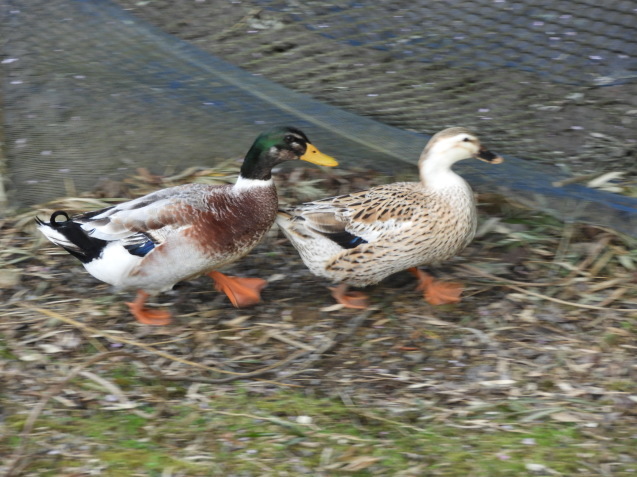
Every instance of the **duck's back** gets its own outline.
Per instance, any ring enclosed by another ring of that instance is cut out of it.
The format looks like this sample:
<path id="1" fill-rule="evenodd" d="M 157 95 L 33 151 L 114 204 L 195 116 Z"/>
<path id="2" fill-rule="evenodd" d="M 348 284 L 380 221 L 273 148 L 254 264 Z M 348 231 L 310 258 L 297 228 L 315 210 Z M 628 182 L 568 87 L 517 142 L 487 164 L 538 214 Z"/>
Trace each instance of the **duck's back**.
<path id="1" fill-rule="evenodd" d="M 130 278 L 131 283 L 126 286 L 137 286 L 148 277 L 166 275 L 166 285 L 194 277 L 229 264 L 246 255 L 263 237 L 273 224 L 277 209 L 277 200 L 275 187 L 266 187 L 248 192 L 238 192 L 226 187 L 222 189 L 212 188 L 207 191 L 208 195 L 195 205 L 184 206 L 184 214 L 179 225 L 152 254 L 147 255 Z"/>
<path id="2" fill-rule="evenodd" d="M 473 238 L 476 228 L 476 215 L 473 194 L 466 182 L 460 180 L 457 184 L 438 189 L 413 182 L 404 182 L 375 187 L 370 190 L 315 202 L 294 209 L 290 212 L 307 220 L 294 223 L 296 227 L 304 225 L 306 230 L 302 239 L 288 229 L 286 233 L 298 249 L 306 265 L 315 274 L 352 285 L 363 286 L 375 283 L 392 274 L 415 266 L 438 262 L 452 257 L 464 248 Z M 349 247 L 346 242 L 336 244 L 328 234 L 314 231 L 317 219 L 325 221 L 329 216 L 344 227 L 338 239 L 346 235 L 354 246 Z"/>

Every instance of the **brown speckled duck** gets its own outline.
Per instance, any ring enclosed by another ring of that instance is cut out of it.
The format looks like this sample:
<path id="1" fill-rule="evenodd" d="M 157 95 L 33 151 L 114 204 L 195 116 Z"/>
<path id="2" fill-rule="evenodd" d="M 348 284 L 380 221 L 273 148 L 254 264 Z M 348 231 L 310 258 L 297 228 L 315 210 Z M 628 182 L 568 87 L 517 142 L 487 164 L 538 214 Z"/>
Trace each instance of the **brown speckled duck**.
<path id="1" fill-rule="evenodd" d="M 458 302 L 462 289 L 460 284 L 437 281 L 416 266 L 436 263 L 451 258 L 467 246 L 475 235 L 477 221 L 474 195 L 468 183 L 450 168 L 458 161 L 469 158 L 477 158 L 493 164 L 502 162 L 502 158 L 483 147 L 476 136 L 464 128 L 454 127 L 442 131 L 433 136 L 421 154 L 419 162 L 420 182 L 403 182 L 374 187 L 369 190 L 311 202 L 279 211 L 277 223 L 298 251 L 306 266 L 316 275 L 330 279 L 340 285 L 330 289 L 335 299 L 346 307 L 365 308 L 368 304 L 367 297 L 360 292 L 346 292 L 349 285 L 361 287 L 377 283 L 391 274 L 408 269 L 417 276 L 425 298 L 431 305 Z"/>
<path id="2" fill-rule="evenodd" d="M 241 258 L 259 243 L 274 222 L 278 207 L 277 192 L 271 176 L 272 167 L 282 162 L 299 159 L 326 166 L 338 165 L 334 159 L 318 151 L 303 132 L 295 128 L 284 127 L 271 129 L 257 138 L 246 156 L 236 183 L 232 185 L 189 184 L 164 189 L 118 205 L 72 217 L 62 210 L 53 213 L 48 223 L 36 218 L 40 231 L 51 241 L 79 259 L 91 275 L 118 288 L 138 290 L 137 299 L 128 305 L 132 313 L 142 324 L 163 325 L 170 322 L 171 315 L 168 311 L 150 310 L 144 307 L 149 295 L 170 289 L 178 282 L 206 273 L 214 280 L 217 289 L 224 292 L 237 308 L 260 302 L 260 292 L 267 282 L 258 278 L 229 277 L 215 270 Z"/>

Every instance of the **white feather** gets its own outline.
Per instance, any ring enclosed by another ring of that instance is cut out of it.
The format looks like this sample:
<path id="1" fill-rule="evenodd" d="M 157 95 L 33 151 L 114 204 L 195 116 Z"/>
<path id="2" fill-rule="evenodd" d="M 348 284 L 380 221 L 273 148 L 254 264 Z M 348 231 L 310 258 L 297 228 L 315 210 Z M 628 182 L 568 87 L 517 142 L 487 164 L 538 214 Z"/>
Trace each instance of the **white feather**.
<path id="1" fill-rule="evenodd" d="M 240 192 L 251 189 L 255 188 L 264 187 L 270 187 L 273 185 L 273 181 L 271 178 L 267 180 L 249 179 L 242 177 L 240 174 L 232 188 L 232 190 L 236 192 Z"/>
<path id="2" fill-rule="evenodd" d="M 78 248 L 63 235 L 53 228 L 47 224 L 38 225 L 38 229 L 45 235 L 45 237 L 49 240 L 55 244 L 64 247 L 75 249 Z"/>
<path id="3" fill-rule="evenodd" d="M 88 263 L 84 264 L 85 269 L 95 278 L 116 287 L 124 287 L 128 285 L 124 281 L 131 271 L 140 263 L 143 258 L 129 253 L 120 242 L 109 242 L 103 250 L 100 257 Z"/>

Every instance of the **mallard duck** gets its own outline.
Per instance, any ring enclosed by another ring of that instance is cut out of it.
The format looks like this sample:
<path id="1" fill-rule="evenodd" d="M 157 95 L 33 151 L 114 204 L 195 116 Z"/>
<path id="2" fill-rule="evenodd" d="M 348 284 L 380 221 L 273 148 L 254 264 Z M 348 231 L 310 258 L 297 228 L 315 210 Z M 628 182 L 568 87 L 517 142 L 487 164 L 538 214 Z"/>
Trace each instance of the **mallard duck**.
<path id="1" fill-rule="evenodd" d="M 501 163 L 502 158 L 483 147 L 477 137 L 467 129 L 455 127 L 436 133 L 427 144 L 419 159 L 420 182 L 402 182 L 374 187 L 368 190 L 306 203 L 278 211 L 277 223 L 299 253 L 305 264 L 313 274 L 333 280 L 338 286 L 330 289 L 336 301 L 350 308 L 365 308 L 369 301 L 362 292 L 348 292 L 348 285 L 362 287 L 377 283 L 389 275 L 407 269 L 416 275 L 426 300 L 433 304 L 458 302 L 461 291 L 460 284 L 437 281 L 417 267 L 421 265 L 434 264 L 454 256 L 469 244 L 475 235 L 477 218 L 474 196 L 468 183 L 451 169 L 453 164 L 466 158 L 476 158 L 491 163 Z"/>
<path id="2" fill-rule="evenodd" d="M 264 236 L 274 223 L 278 207 L 277 192 L 271 176 L 272 168 L 279 163 L 298 159 L 325 166 L 338 165 L 334 159 L 318 151 L 301 130 L 290 127 L 279 127 L 259 135 L 245 157 L 237 181 L 232 185 L 189 184 L 164 189 L 121 204 L 71 217 L 64 211 L 53 212 L 48 223 L 36 218 L 39 230 L 51 241 L 79 259 L 92 276 L 117 288 L 138 290 L 136 299 L 128 305 L 135 318 L 143 324 L 160 325 L 170 323 L 170 312 L 146 309 L 144 304 L 149 296 L 172 288 L 176 283 L 206 273 L 214 280 L 217 289 L 224 292 L 237 308 L 260 302 L 260 292 L 266 283 L 263 279 L 230 277 L 220 273 L 218 269 L 246 255 Z"/>

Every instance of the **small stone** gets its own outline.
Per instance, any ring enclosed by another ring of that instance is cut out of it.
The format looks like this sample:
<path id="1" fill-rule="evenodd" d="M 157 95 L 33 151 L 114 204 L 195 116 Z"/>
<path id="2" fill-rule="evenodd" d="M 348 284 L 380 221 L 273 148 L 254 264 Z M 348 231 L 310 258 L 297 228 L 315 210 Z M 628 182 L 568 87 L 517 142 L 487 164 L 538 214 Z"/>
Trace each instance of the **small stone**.
<path id="1" fill-rule="evenodd" d="M 305 425 L 310 425 L 313 421 L 312 417 L 303 415 L 299 416 L 297 416 L 296 421 L 298 424 Z"/>
<path id="2" fill-rule="evenodd" d="M 555 473 L 554 471 L 550 469 L 546 466 L 542 464 L 528 463 L 524 465 L 526 469 L 527 470 L 535 475 L 551 475 Z"/>

